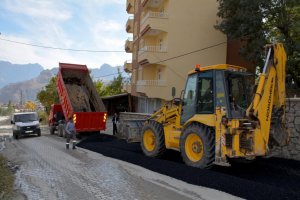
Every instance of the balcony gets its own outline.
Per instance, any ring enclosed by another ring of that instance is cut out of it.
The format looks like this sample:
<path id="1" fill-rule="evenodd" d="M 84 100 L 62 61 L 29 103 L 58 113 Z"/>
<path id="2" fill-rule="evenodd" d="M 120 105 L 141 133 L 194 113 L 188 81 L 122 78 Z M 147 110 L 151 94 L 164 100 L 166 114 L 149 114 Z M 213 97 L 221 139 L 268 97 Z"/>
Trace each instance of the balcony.
<path id="1" fill-rule="evenodd" d="M 129 33 L 133 33 L 133 23 L 134 19 L 133 21 L 133 16 L 130 16 L 127 21 L 126 26 L 126 32 Z"/>
<path id="2" fill-rule="evenodd" d="M 131 73 L 132 71 L 132 62 L 130 61 L 125 61 L 124 66 L 124 71 L 128 73 Z"/>
<path id="3" fill-rule="evenodd" d="M 152 98 L 156 98 L 160 97 L 163 92 L 164 94 L 164 91 L 166 87 L 166 80 L 138 80 L 136 86 L 136 90 L 137 92 L 146 94 L 148 97 Z"/>
<path id="4" fill-rule="evenodd" d="M 145 46 L 141 48 L 140 47 L 139 54 L 140 55 L 146 52 L 156 52 L 160 53 L 167 52 L 167 47 L 161 46 Z"/>
<path id="5" fill-rule="evenodd" d="M 128 38 L 125 43 L 125 51 L 128 53 L 132 53 L 133 51 L 133 40 L 130 38 Z"/>
<path id="6" fill-rule="evenodd" d="M 164 3 L 164 0 L 142 0 L 142 5 L 144 8 L 146 7 L 159 8 L 157 7 L 161 6 L 162 3 Z"/>
<path id="7" fill-rule="evenodd" d="M 164 58 L 163 53 L 164 55 L 167 51 L 167 47 L 165 46 L 144 46 L 138 51 L 139 57 L 138 56 L 138 61 L 141 65 L 155 63 L 162 61 L 161 60 L 159 60 Z"/>
<path id="8" fill-rule="evenodd" d="M 134 0 L 127 0 L 126 9 L 127 13 L 130 14 L 134 14 Z"/>
<path id="9" fill-rule="evenodd" d="M 163 31 L 167 32 L 168 20 L 168 13 L 164 12 L 154 12 L 150 11 L 142 18 L 141 23 L 141 32 L 143 36 L 147 31 L 152 30 L 153 33 L 150 34 L 154 35 L 156 31 L 158 35 L 161 32 L 159 31 Z"/>

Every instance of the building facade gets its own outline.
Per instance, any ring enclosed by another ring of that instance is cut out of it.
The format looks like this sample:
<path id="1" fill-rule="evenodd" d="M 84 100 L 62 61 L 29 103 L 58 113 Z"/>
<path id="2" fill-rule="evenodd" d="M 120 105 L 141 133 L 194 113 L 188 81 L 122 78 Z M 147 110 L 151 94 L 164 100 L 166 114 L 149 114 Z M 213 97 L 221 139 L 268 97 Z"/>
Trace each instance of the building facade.
<path id="1" fill-rule="evenodd" d="M 127 53 L 132 53 L 132 61 L 126 61 L 124 65 L 124 70 L 131 74 L 131 82 L 124 86 L 125 90 L 134 96 L 138 97 L 137 112 L 142 112 L 151 113 L 161 107 L 165 100 L 172 100 L 172 87 L 176 88 L 176 97 L 179 97 L 181 91 L 184 90 L 187 73 L 194 68 L 196 64 L 204 66 L 222 63 L 226 63 L 227 53 L 227 37 L 219 31 L 214 28 L 219 19 L 216 14 L 218 10 L 218 1 L 206 0 L 199 1 L 191 0 L 127 0 L 126 9 L 129 16 L 126 26 L 126 32 L 132 35 L 125 41 L 125 49 Z"/>

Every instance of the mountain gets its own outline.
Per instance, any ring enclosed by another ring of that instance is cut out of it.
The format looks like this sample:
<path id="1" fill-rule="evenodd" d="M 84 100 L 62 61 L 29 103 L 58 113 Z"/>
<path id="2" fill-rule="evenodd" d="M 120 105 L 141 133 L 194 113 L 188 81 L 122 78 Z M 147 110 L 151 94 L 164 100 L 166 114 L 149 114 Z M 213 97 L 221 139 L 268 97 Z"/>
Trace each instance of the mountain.
<path id="1" fill-rule="evenodd" d="M 92 79 L 97 80 L 101 80 L 106 83 L 110 81 L 115 77 L 118 75 L 118 67 L 120 66 L 114 67 L 110 66 L 112 65 L 106 64 L 104 64 L 99 67 L 101 68 L 96 68 L 91 70 L 91 73 Z M 120 68 L 121 72 L 124 69 Z M 123 72 L 122 76 L 126 75 Z"/>
<path id="2" fill-rule="evenodd" d="M 25 65 L 19 64 L 13 64 L 9 62 L 5 61 L 0 61 L 0 71 L 1 69 L 0 76 L 0 88 L 10 83 L 14 83 L 32 79 L 36 77 L 43 71 L 43 67 L 37 63 L 33 64 L 23 64 Z"/>
<path id="3" fill-rule="evenodd" d="M 5 103 L 11 101 L 15 103 L 17 103 L 21 102 L 21 96 L 22 98 L 22 102 L 29 101 L 27 100 L 35 101 L 37 93 L 48 83 L 49 83 L 50 78 L 56 75 L 57 73 L 57 69 L 53 69 L 51 70 L 45 70 L 41 71 L 39 75 L 35 78 L 26 81 L 15 83 L 11 83 L 7 85 L 0 89 L 0 102 Z"/>
<path id="4" fill-rule="evenodd" d="M 2 74 L 9 74 L 7 68 L 3 68 L 5 73 L 0 72 L 0 79 L 5 77 L 5 81 L 9 79 L 7 77 L 15 76 L 14 73 L 18 74 L 19 79 L 25 79 L 25 75 L 28 79 L 24 81 L 17 81 L 13 82 L 11 81 L 6 85 L 0 89 L 0 103 L 8 103 L 10 100 L 15 103 L 19 103 L 21 100 L 21 95 L 23 102 L 30 100 L 35 102 L 37 93 L 47 84 L 49 83 L 50 78 L 57 75 L 58 68 L 54 68 L 50 70 L 42 70 L 34 77 L 29 79 L 27 74 L 31 74 L 31 78 L 36 72 L 40 65 L 38 64 L 18 65 L 14 65 L 10 63 L 9 64 L 14 67 L 15 71 L 9 76 L 5 76 Z M 117 67 L 113 67 L 108 64 L 103 64 L 99 68 L 91 69 L 91 76 L 93 80 L 101 80 L 106 83 L 112 80 L 118 75 Z M 122 76 L 128 77 L 127 73 L 122 73 L 124 69 L 120 68 Z M 0 61 L 0 66 L 2 70 L 2 66 L 3 61 Z M 19 75 L 22 70 L 24 77 Z M 22 69 L 26 68 L 26 74 Z M 33 72 L 30 71 L 33 70 Z"/>

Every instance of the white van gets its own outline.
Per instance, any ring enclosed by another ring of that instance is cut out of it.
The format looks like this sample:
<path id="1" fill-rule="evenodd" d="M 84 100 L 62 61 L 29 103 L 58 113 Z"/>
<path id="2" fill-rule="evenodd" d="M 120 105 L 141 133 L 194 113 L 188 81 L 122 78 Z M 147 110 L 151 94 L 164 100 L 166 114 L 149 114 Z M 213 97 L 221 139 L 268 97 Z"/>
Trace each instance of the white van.
<path id="1" fill-rule="evenodd" d="M 12 116 L 11 124 L 13 125 L 12 130 L 13 128 L 13 136 L 16 140 L 17 139 L 21 136 L 26 136 L 34 134 L 36 134 L 37 136 L 41 136 L 40 123 L 41 119 L 38 119 L 38 114 L 35 112 L 24 112 L 22 113 L 14 113 Z"/>

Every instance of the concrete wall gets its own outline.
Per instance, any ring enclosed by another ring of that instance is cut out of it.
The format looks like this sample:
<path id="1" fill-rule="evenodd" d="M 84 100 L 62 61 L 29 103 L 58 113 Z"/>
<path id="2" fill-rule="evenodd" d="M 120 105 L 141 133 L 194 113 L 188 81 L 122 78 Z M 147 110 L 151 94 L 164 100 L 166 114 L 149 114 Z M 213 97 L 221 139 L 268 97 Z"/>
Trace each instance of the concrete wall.
<path id="1" fill-rule="evenodd" d="M 276 148 L 272 150 L 272 155 L 278 157 L 280 157 L 290 159 L 300 160 L 300 98 L 295 98 L 291 99 L 287 99 L 286 101 L 287 107 L 287 114 L 288 126 L 290 130 L 290 141 L 288 146 L 280 148 Z"/>

